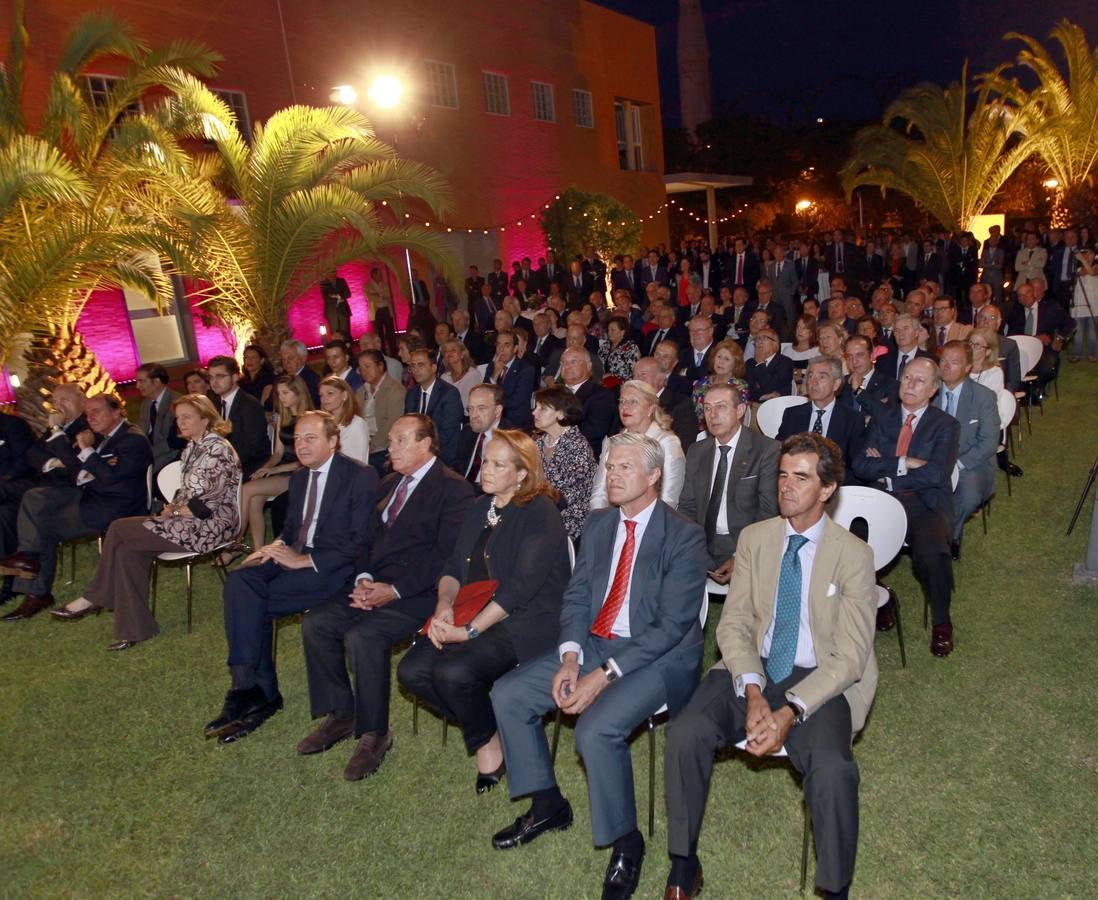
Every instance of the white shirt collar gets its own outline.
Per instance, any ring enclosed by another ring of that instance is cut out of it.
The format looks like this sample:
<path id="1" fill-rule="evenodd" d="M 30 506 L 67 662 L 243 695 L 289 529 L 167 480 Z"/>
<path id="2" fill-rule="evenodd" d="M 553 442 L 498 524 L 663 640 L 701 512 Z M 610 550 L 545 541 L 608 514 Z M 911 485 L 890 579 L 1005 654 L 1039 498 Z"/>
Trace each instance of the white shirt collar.
<path id="1" fill-rule="evenodd" d="M 819 544 L 827 517 L 824 513 L 819 520 L 803 532 L 799 532 L 792 526 L 791 521 L 787 519 L 785 523 L 785 534 L 787 539 L 793 535 L 798 534 L 812 543 Z"/>
<path id="2" fill-rule="evenodd" d="M 628 516 L 619 507 L 620 517 L 620 521 L 623 522 L 627 520 L 636 522 L 640 528 L 646 527 L 651 517 L 656 505 L 657 497 L 651 503 L 638 513 L 632 516 Z"/>

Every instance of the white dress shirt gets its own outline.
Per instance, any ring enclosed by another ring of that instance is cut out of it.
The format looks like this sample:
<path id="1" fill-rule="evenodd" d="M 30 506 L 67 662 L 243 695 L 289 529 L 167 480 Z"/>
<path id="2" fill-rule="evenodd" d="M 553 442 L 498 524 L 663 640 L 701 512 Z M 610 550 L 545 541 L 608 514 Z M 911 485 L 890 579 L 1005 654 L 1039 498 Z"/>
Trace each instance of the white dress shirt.
<path id="1" fill-rule="evenodd" d="M 410 500 L 413 493 L 438 458 L 432 457 L 429 461 L 414 472 L 410 477 L 404 503 L 405 508 Z M 396 497 L 400 482 L 398 481 L 397 488 L 392 491 L 390 498 L 383 511 L 382 520 L 387 526 L 390 510 Z M 368 572 L 363 572 L 356 575 L 355 581 L 365 580 L 374 581 L 373 576 Z"/>
<path id="2" fill-rule="evenodd" d="M 235 387 L 229 392 L 219 398 L 224 409 L 223 416 L 227 421 L 231 412 L 233 403 L 240 389 L 239 386 Z"/>
<path id="3" fill-rule="evenodd" d="M 321 507 L 328 474 L 334 454 L 320 466 L 310 471 L 309 480 L 311 480 L 313 471 L 317 474 L 316 489 L 316 498 L 312 518 L 308 526 L 305 543 L 307 547 L 312 547 Z M 307 487 L 305 501 L 306 505 L 308 501 L 308 489 Z"/>
<path id="4" fill-rule="evenodd" d="M 716 535 L 729 535 L 727 508 L 727 480 L 732 471 L 732 465 L 739 439 L 743 429 L 742 424 L 726 445 L 722 444 L 715 439 L 714 443 L 711 482 L 710 489 L 710 498 L 718 488 L 715 482 L 720 456 L 719 447 L 728 446 L 726 474 L 724 483 L 719 486 L 721 501 L 716 524 Z"/>
<path id="5" fill-rule="evenodd" d="M 827 406 L 823 408 L 823 416 L 821 421 L 822 433 L 826 437 L 830 422 L 835 406 L 836 402 L 834 398 Z M 810 414 L 808 428 L 809 433 L 814 430 L 817 414 L 821 410 L 813 401 L 810 405 Z"/>

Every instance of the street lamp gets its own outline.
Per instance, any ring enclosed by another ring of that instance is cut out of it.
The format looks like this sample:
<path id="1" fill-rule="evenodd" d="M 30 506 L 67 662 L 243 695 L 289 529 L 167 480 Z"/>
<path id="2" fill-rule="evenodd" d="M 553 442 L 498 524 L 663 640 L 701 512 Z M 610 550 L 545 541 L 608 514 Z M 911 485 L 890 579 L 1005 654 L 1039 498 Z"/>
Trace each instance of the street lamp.
<path id="1" fill-rule="evenodd" d="M 382 109 L 392 109 L 399 104 L 403 94 L 403 85 L 397 77 L 392 75 L 380 75 L 374 79 L 368 91 L 369 98 L 376 106 Z"/>
<path id="2" fill-rule="evenodd" d="M 805 214 L 814 205 L 813 201 L 806 199 L 802 199 L 796 203 L 795 208 L 798 213 Z"/>
<path id="3" fill-rule="evenodd" d="M 335 86 L 332 90 L 330 96 L 331 101 L 340 105 L 347 106 L 353 106 L 357 103 L 358 96 L 357 92 L 353 86 L 346 84 Z"/>
<path id="4" fill-rule="evenodd" d="M 1048 189 L 1053 190 L 1059 187 L 1059 183 L 1058 179 L 1054 178 L 1049 178 L 1042 182 L 1043 187 Z"/>

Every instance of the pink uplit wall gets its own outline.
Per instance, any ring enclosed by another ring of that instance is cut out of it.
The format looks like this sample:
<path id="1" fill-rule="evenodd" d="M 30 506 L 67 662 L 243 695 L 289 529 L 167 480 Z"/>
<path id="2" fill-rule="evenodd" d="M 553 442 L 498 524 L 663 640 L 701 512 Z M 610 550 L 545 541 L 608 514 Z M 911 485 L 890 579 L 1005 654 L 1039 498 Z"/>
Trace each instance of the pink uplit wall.
<path id="1" fill-rule="evenodd" d="M 230 329 L 217 321 L 213 321 L 208 325 L 203 323 L 201 307 L 197 306 L 189 296 L 187 301 L 191 316 L 196 345 L 198 362 L 204 366 L 210 358 L 220 355 L 235 355 L 235 338 Z"/>
<path id="2" fill-rule="evenodd" d="M 76 325 L 77 330 L 95 354 L 101 364 L 116 382 L 132 381 L 140 362 L 130 323 L 124 296 L 121 290 L 106 290 L 93 293 L 81 313 Z"/>
<path id="3" fill-rule="evenodd" d="M 505 271 L 510 272 L 512 261 L 520 260 L 529 256 L 536 269 L 538 257 L 544 256 L 547 248 L 544 235 L 538 225 L 533 223 L 529 226 L 510 228 L 498 235 L 500 255 Z M 482 266 L 482 271 L 491 271 L 490 263 L 486 268 Z M 563 265 L 564 261 L 558 259 L 558 264 Z"/>
<path id="4" fill-rule="evenodd" d="M 292 304 L 289 311 L 289 321 L 292 334 L 295 339 L 301 340 L 310 347 L 323 343 L 319 328 L 326 323 L 323 313 L 323 299 L 318 285 Z M 353 263 L 338 268 L 338 274 L 346 280 L 351 293 L 351 335 L 354 340 L 370 329 L 365 290 L 372 266 L 364 263 Z M 406 277 L 404 258 L 393 257 L 392 262 L 403 277 L 382 270 L 383 279 L 387 279 L 394 298 L 394 317 L 397 330 L 402 330 L 406 327 L 409 316 L 409 301 L 401 289 Z M 431 291 L 430 279 L 424 279 Z M 425 271 L 420 266 L 417 271 Z"/>

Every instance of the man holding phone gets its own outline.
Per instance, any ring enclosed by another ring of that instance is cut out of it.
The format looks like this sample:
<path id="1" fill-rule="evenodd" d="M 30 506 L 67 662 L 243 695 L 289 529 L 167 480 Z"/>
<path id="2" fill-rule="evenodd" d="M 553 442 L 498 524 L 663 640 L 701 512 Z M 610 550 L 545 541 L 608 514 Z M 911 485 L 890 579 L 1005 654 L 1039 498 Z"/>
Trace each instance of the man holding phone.
<path id="1" fill-rule="evenodd" d="M 512 798 L 530 796 L 531 809 L 493 837 L 495 849 L 513 849 L 549 831 L 568 829 L 573 821 L 572 808 L 558 788 L 541 717 L 554 706 L 577 718 L 575 740 L 586 769 L 594 844 L 613 848 L 603 884 L 603 898 L 628 898 L 636 891 L 646 844 L 637 826 L 629 736 L 642 721 L 666 704 L 673 717 L 687 702 L 697 682 L 704 642 L 699 616 L 705 581 L 705 538 L 701 529 L 658 499 L 664 461 L 661 445 L 647 436 L 624 432 L 608 438 L 607 489 L 612 508 L 593 511 L 588 519 L 572 578 L 563 597 L 559 649 L 516 668 L 496 682 L 491 694 L 503 748 Z"/>
<path id="2" fill-rule="evenodd" d="M 694 520 L 705 529 L 709 562 L 709 577 L 721 584 L 727 584 L 731 576 L 738 537 L 742 529 L 755 522 L 770 518 L 777 514 L 777 474 L 780 444 L 742 426 L 749 407 L 748 390 L 745 382 L 734 379 L 727 384 L 710 386 L 702 406 L 709 437 L 691 445 L 687 452 L 685 480 L 678 507 L 680 513 Z"/>

